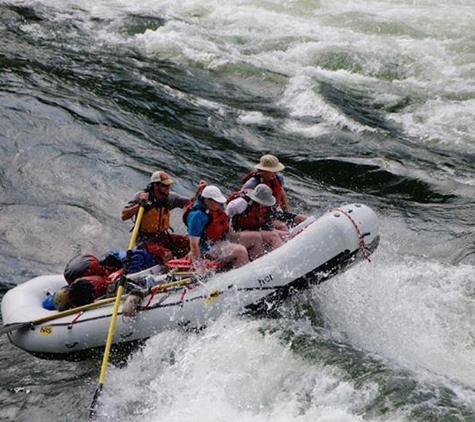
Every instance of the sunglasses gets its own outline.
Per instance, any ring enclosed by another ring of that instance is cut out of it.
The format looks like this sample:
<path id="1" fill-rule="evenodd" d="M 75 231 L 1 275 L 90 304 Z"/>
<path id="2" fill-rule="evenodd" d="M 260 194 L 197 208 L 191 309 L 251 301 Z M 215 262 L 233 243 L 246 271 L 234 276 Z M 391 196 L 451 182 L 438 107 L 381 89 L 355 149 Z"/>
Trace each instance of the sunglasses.
<path id="1" fill-rule="evenodd" d="M 170 188 L 170 185 L 165 184 L 158 182 L 152 184 L 159 187 L 163 187 Z"/>

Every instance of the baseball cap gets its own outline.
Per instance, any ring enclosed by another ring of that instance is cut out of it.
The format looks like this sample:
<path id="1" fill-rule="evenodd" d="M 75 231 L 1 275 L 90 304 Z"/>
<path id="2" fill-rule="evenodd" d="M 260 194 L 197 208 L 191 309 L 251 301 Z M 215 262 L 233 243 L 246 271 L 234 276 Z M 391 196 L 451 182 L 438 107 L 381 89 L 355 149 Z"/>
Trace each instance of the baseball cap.
<path id="1" fill-rule="evenodd" d="M 204 198 L 212 199 L 217 202 L 220 203 L 225 203 L 226 199 L 221 192 L 218 187 L 211 185 L 204 188 L 201 195 Z"/>
<path id="2" fill-rule="evenodd" d="M 174 181 L 172 181 L 167 173 L 163 171 L 157 171 L 152 174 L 150 179 L 150 183 L 160 183 L 166 185 L 170 185 L 174 183 Z"/>

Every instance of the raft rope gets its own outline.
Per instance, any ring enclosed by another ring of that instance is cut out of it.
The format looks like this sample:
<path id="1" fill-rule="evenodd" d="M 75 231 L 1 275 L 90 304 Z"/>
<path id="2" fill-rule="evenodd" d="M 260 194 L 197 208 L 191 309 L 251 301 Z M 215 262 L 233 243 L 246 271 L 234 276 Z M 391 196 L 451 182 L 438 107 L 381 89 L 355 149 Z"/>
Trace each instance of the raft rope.
<path id="1" fill-rule="evenodd" d="M 84 311 L 80 311 L 82 312 L 79 312 L 71 322 L 70 325 L 71 325 L 75 324 L 78 319 L 84 314 Z"/>
<path id="2" fill-rule="evenodd" d="M 148 300 L 146 305 L 142 308 L 147 309 L 149 307 L 156 293 L 155 291 L 152 291 L 149 297 L 149 300 Z"/>
<path id="3" fill-rule="evenodd" d="M 185 286 L 182 290 L 181 295 L 179 301 L 181 304 L 181 306 L 183 306 L 186 293 L 187 293 L 187 290 Z"/>
<path id="4" fill-rule="evenodd" d="M 181 295 L 179 301 L 182 305 L 185 301 L 184 297 L 187 291 L 193 289 L 194 285 L 185 285 L 182 290 Z M 153 290 L 149 296 L 149 298 L 145 306 L 139 306 L 140 310 L 145 310 L 149 308 L 153 299 L 157 292 Z M 164 291 L 160 293 L 168 293 L 168 289 Z M 167 297 L 163 297 L 162 302 L 165 298 Z"/>
<path id="5" fill-rule="evenodd" d="M 357 223 L 355 221 L 346 211 L 336 208 L 338 209 L 332 209 L 331 212 L 339 212 L 346 216 L 350 221 L 353 225 L 357 233 L 359 240 L 359 244 L 361 252 L 364 258 L 365 259 L 369 262 L 371 262 L 371 260 L 368 255 L 366 251 L 366 246 L 364 238 Z"/>

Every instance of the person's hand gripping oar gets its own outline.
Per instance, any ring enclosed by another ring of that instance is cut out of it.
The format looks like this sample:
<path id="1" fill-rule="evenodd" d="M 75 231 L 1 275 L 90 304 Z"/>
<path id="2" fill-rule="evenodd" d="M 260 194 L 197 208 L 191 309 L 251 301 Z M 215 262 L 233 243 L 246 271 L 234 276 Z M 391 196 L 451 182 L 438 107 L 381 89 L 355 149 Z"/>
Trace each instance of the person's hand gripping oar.
<path id="1" fill-rule="evenodd" d="M 129 268 L 132 252 L 136 241 L 144 210 L 144 204 L 141 203 L 136 219 L 134 227 L 128 248 L 123 273 L 119 281 L 118 288 L 115 300 L 114 309 L 112 314 L 104 353 L 98 385 L 95 392 L 90 408 L 89 419 L 95 419 L 97 412 L 98 404 L 105 380 L 106 372 L 108 364 L 110 352 L 115 331 L 117 317 L 122 295 L 124 291 L 124 286 Z"/>

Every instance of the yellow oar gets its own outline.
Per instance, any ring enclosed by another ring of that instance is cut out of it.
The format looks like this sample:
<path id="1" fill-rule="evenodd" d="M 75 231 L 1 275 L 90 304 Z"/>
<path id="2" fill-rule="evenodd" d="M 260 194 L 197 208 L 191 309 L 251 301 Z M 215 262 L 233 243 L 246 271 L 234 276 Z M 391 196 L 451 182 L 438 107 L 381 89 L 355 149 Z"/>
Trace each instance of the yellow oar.
<path id="1" fill-rule="evenodd" d="M 105 348 L 98 385 L 95 392 L 90 409 L 89 418 L 94 419 L 97 411 L 98 401 L 102 391 L 105 380 L 106 372 L 108 364 L 110 351 L 115 331 L 117 317 L 121 299 L 124 289 L 124 285 L 132 253 L 137 237 L 144 210 L 143 204 L 141 205 L 138 212 L 127 252 L 127 256 L 124 270 L 118 286 L 113 313 L 112 315 Z"/>
<path id="2" fill-rule="evenodd" d="M 64 317 L 88 310 L 97 308 L 111 303 L 115 301 L 115 298 L 109 298 L 96 301 L 92 303 L 60 312 L 34 320 L 26 322 L 19 323 L 15 323 L 7 325 L 0 330 L 0 335 L 4 334 L 27 327 L 38 325 Z"/>
<path id="3" fill-rule="evenodd" d="M 0 335 L 4 334 L 24 328 L 39 325 L 65 317 L 89 310 L 98 308 L 112 303 L 116 301 L 115 297 L 109 298 L 98 300 L 92 303 L 60 312 L 30 321 L 10 324 L 0 328 Z M 187 278 L 177 281 L 163 284 L 151 287 L 148 292 L 151 294 L 155 294 L 168 291 L 168 290 L 185 285 L 192 284 L 192 278 Z"/>
<path id="4" fill-rule="evenodd" d="M 168 290 L 177 287 L 187 285 L 192 283 L 192 279 L 191 278 L 187 278 L 185 279 L 179 280 L 177 281 L 159 285 L 155 286 L 154 286 L 149 289 L 150 293 L 155 294 L 164 291 L 166 292 Z"/>

